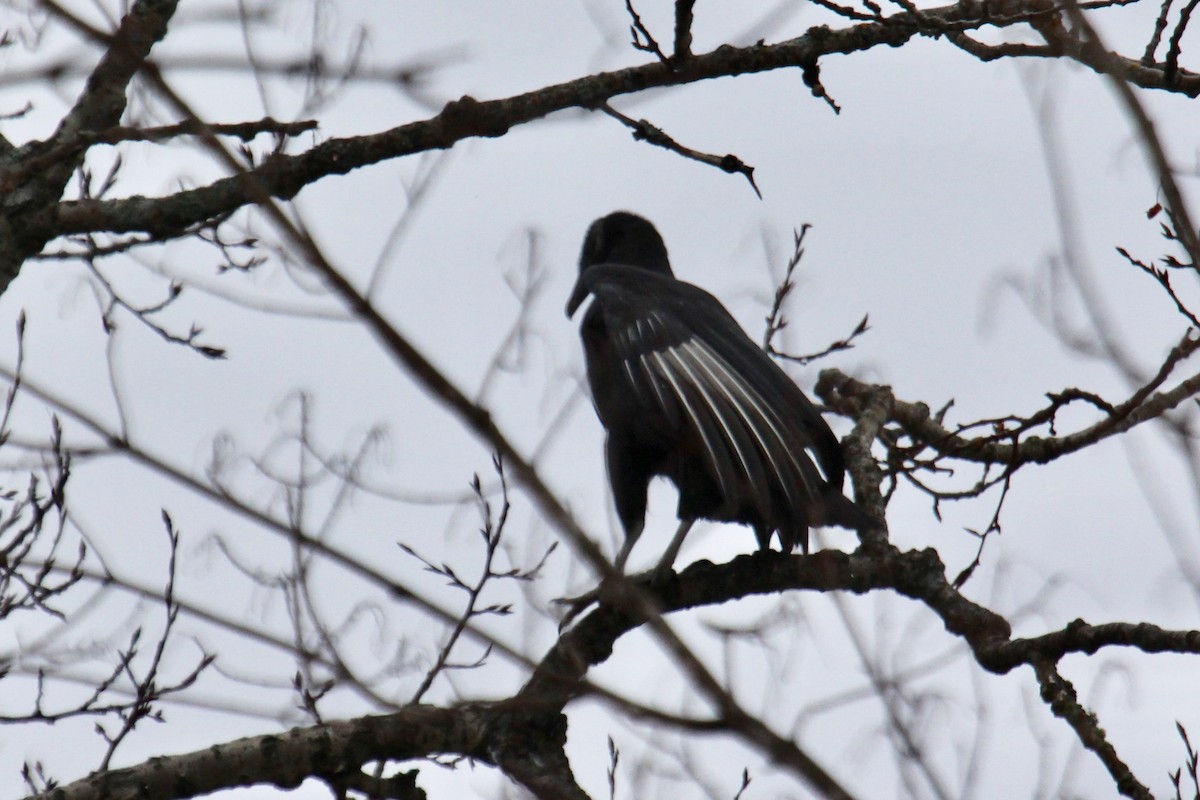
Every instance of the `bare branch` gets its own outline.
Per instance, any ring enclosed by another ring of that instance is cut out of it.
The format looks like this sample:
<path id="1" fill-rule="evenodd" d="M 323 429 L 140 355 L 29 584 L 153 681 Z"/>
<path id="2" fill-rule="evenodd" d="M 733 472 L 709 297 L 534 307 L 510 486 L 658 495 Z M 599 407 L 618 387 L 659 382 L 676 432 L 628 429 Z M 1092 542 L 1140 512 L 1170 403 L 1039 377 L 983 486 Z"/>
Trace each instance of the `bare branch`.
<path id="1" fill-rule="evenodd" d="M 662 50 L 653 36 L 645 26 L 632 4 L 632 0 L 626 0 L 625 5 L 632 21 L 630 28 L 633 47 L 637 50 L 654 54 L 662 64 L 669 64 L 670 60 Z"/>
<path id="2" fill-rule="evenodd" d="M 634 120 L 617 111 L 607 104 L 602 104 L 600 110 L 632 129 L 634 138 L 669 150 L 690 159 L 716 167 L 724 172 L 741 174 L 745 177 L 761 201 L 762 195 L 753 177 L 754 168 L 747 165 L 734 155 L 717 156 L 704 153 L 682 146 L 660 129 L 645 120 Z"/>
<path id="3" fill-rule="evenodd" d="M 673 54 L 673 59 L 678 62 L 688 59 L 691 55 L 693 12 L 695 0 L 675 0 L 675 32 Z"/>
<path id="4" fill-rule="evenodd" d="M 1152 800 L 1153 796 L 1145 786 L 1136 780 L 1129 768 L 1118 756 L 1095 716 L 1080 705 L 1072 684 L 1061 676 L 1053 664 L 1046 662 L 1037 662 L 1034 666 L 1041 688 L 1042 697 L 1054 714 L 1068 722 L 1086 748 L 1095 752 L 1112 776 L 1121 794 L 1140 800 Z"/>

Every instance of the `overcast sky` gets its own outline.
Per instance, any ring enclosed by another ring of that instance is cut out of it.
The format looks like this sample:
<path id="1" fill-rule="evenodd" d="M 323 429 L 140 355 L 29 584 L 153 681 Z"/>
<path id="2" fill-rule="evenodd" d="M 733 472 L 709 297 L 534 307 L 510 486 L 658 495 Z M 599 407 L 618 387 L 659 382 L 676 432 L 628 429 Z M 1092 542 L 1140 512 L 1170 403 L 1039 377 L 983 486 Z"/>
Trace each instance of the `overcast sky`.
<path id="1" fill-rule="evenodd" d="M 700 151 L 735 154 L 754 167 L 762 199 L 741 179 L 632 140 L 629 131 L 604 114 L 565 113 L 438 155 L 392 162 L 323 181 L 301 193 L 296 206 L 334 262 L 365 285 L 406 205 L 406 189 L 431 169 L 437 173 L 382 267 L 378 304 L 460 386 L 473 395 L 518 313 L 532 238 L 539 285 L 515 370 L 498 373 L 485 396 L 501 427 L 530 454 L 567 409 L 540 461 L 546 479 L 611 554 L 618 544 L 602 468 L 602 432 L 582 391 L 577 326 L 562 314 L 589 221 L 618 208 L 645 214 L 663 232 L 677 275 L 720 296 L 756 340 L 795 228 L 812 224 L 785 340 L 794 352 L 817 351 L 870 315 L 871 329 L 853 349 L 791 373 L 807 392 L 825 365 L 893 387 L 898 397 L 939 408 L 953 400 L 948 423 L 1035 411 L 1047 392 L 1075 386 L 1119 402 L 1131 389 L 1108 364 L 1071 354 L 1047 323 L 1052 316 L 1090 337 L 1072 277 L 1107 311 L 1127 352 L 1149 371 L 1186 328 L 1162 293 L 1116 254 L 1117 245 L 1148 261 L 1165 247 L 1146 211 L 1159 200 L 1144 154 L 1112 92 L 1098 76 L 1064 64 L 1003 61 L 983 65 L 942 41 L 921 40 L 821 62 L 823 84 L 842 112 L 813 97 L 793 70 L 615 98 L 613 106 Z M 210 363 L 171 345 L 126 318 L 106 340 L 84 268 L 31 262 L 0 301 L 0 333 L 28 314 L 27 375 L 112 423 L 118 419 L 109 366 L 134 437 L 187 471 L 202 474 L 215 449 L 240 455 L 228 474 L 278 514 L 283 509 L 244 458 L 289 464 L 289 449 L 268 444 L 298 425 L 297 389 L 310 393 L 315 434 L 327 450 L 355 450 L 372 430 L 388 432 L 368 468 L 373 480 L 398 494 L 460 493 L 475 471 L 489 479 L 489 452 L 399 372 L 355 322 L 288 317 L 192 290 L 166 318 L 184 331 L 194 320 L 230 358 Z M 1011 617 L 1020 636 L 1049 631 L 1077 617 L 1196 628 L 1198 614 L 1162 528 L 1163 517 L 1184 532 L 1187 554 L 1198 559 L 1196 493 L 1162 435 L 1148 428 L 1019 475 L 967 595 Z M 427 117 L 463 93 L 488 100 L 647 60 L 629 46 L 623 4 L 609 3 L 345 2 L 326 12 L 321 39 L 332 58 L 344 54 L 364 27 L 366 63 L 384 66 L 429 58 L 439 64 L 421 90 L 426 106 L 386 85 L 353 85 L 320 112 L 316 140 L 377 131 Z M 790 730 L 861 797 L 904 796 L 877 706 L 867 702 L 797 721 L 800 711 L 865 683 L 838 605 L 875 652 L 892 653 L 898 671 L 955 647 L 926 609 L 891 597 L 812 597 L 747 602 L 680 615 L 678 628 L 721 664 L 708 624 L 746 625 L 780 608 L 804 616 L 774 641 L 791 658 L 784 683 L 756 682 L 764 667 L 748 647 L 730 662 L 740 697 L 782 733 Z M 115 569 L 161 583 L 166 548 L 158 513 L 166 506 L 185 536 L 181 593 L 280 624 L 284 611 L 267 591 L 248 589 L 212 544 L 216 535 L 262 570 L 288 564 L 283 543 L 140 468 L 109 461 L 80 464 L 72 488 L 73 513 Z M 974 716 L 985 705 L 988 755 L 978 797 L 1031 796 L 1074 768 L 1070 789 L 1080 796 L 1109 796 L 1112 782 L 1039 701 L 1029 669 L 997 679 L 959 660 L 928 675 L 941 700 L 924 718 L 948 786 L 959 785 Z M 1200 729 L 1195 660 L 1110 653 L 1062 663 L 1136 774 L 1161 794 L 1184 757 L 1173 723 Z M 327 527 L 330 540 L 433 592 L 448 609 L 459 602 L 394 546 L 402 540 L 434 562 L 479 563 L 473 510 L 360 497 Z M 342 312 L 301 269 L 273 257 L 257 273 L 216 275 L 217 251 L 190 241 L 106 266 L 125 291 L 148 302 L 163 291 L 157 270 L 257 305 L 336 317 Z M 977 542 L 962 529 L 987 527 L 997 497 L 945 506 L 939 522 L 925 497 L 901 488 L 887 513 L 893 541 L 903 548 L 937 547 L 951 575 L 971 562 Z M 694 49 L 788 38 L 829 20 L 804 3 L 698 3 Z M 268 86 L 266 110 L 254 82 L 218 71 L 177 71 L 167 77 L 211 121 L 302 117 L 299 80 Z M 168 707 L 169 725 L 132 737 L 119 763 L 280 728 L 271 721 Z M 70 726 L 47 727 L 0 744 L 0 795 L 19 792 L 19 763 L 34 758 L 68 781 L 94 765 L 98 744 L 88 725 L 78 726 L 79 751 L 62 748 Z M 212 178 L 216 168 L 184 147 L 130 148 L 116 193 L 155 195 Z M 583 704 L 572 713 L 571 756 L 586 789 L 603 797 L 608 734 L 634 759 L 647 733 Z M 594 677 L 609 687 L 697 713 L 641 636 L 630 636 Z M 731 797 L 747 764 L 757 779 L 746 798 L 805 794 L 730 742 L 710 740 L 698 772 Z M 47 136 L 79 88 L 78 79 L 51 90 L 5 86 L 0 111 L 35 106 L 0 129 L 14 143 Z M 1181 170 L 1194 169 L 1195 109 L 1186 98 L 1142 95 Z M 160 58 L 245 52 L 232 28 L 190 23 L 154 52 Z M 693 531 L 679 561 L 728 558 L 754 549 L 750 530 L 708 525 Z M 256 36 L 259 55 L 300 55 L 311 34 L 311 5 L 282 3 L 283 32 Z M 653 564 L 674 528 L 674 492 L 664 484 L 653 491 L 651 515 L 630 567 Z M 437 645 L 440 632 L 391 607 L 358 635 L 365 644 L 407 635 L 416 655 Z M 486 627 L 536 659 L 553 640 L 553 623 L 527 611 Z M 530 566 L 555 537 L 515 492 L 512 555 Z M 489 669 L 453 678 L 464 696 L 500 696 L 521 683 L 521 672 L 497 659 Z M 586 587 L 587 575 L 561 547 L 534 593 L 539 603 Z M 1138 54 L 1157 8 L 1111 11 L 1104 34 Z M 289 707 L 287 691 L 247 692 L 216 676 L 196 688 L 274 714 Z M 20 45 L 0 51 L 0 68 L 11 71 L 80 45 L 52 26 L 37 52 Z M 277 653 L 236 655 L 225 663 L 235 677 L 289 679 L 289 663 Z M 381 594 L 351 585 L 324 598 L 331 618 Z M 448 778 L 462 795 L 496 796 L 494 780 L 485 771 Z M 97 630 L 120 630 L 128 607 L 114 601 L 92 615 Z M 643 3 L 643 21 L 669 39 L 669 2 Z M 47 414 L 32 402 L 22 408 L 23 431 L 45 436 Z M 387 682 L 398 699 L 410 693 L 420 673 Z M 30 631 L 0 629 L 0 645 L 11 651 Z M 851 550 L 849 533 L 829 531 L 821 544 Z M 371 708 L 348 696 L 332 712 L 351 715 Z M 334 493 L 327 485 L 313 495 L 316 520 Z M 1059 433 L 1088 423 L 1083 413 L 1063 416 Z M 12 364 L 15 337 L 0 334 L 0 354 Z M 1039 774 L 1038 736 L 1053 743 Z M 8 11 L 6 25 L 28 33 L 25 18 Z M 967 486 L 978 476 L 965 470 L 946 484 Z M 444 683 L 429 700 L 455 697 Z M 181 20 L 204 4 L 182 3 Z M 754 24 L 774 8 L 771 29 Z M 1142 484 L 1157 491 L 1154 514 Z"/>

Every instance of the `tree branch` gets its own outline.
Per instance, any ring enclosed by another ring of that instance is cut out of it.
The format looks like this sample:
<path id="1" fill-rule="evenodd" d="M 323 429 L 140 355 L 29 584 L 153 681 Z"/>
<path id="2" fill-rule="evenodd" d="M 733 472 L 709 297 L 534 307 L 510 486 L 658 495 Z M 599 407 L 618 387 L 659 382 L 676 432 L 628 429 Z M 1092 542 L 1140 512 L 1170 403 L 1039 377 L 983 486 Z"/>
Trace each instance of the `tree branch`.
<path id="1" fill-rule="evenodd" d="M 942 34 L 984 27 L 1004 27 L 1058 12 L 1050 0 L 1007 0 L 989 6 L 986 15 L 969 2 L 922 11 L 918 20 L 910 11 L 837 30 L 819 27 L 784 42 L 738 48 L 725 45 L 709 53 L 691 56 L 683 63 L 653 63 L 590 76 L 504 99 L 479 101 L 467 96 L 447 104 L 438 116 L 375 134 L 328 140 L 299 155 L 274 155 L 249 173 L 272 197 L 288 200 L 314 181 L 387 160 L 430 150 L 448 148 L 468 137 L 498 137 L 518 126 L 570 108 L 597 109 L 614 97 L 657 87 L 683 85 L 719 77 L 744 75 L 792 67 L 811 69 L 822 56 L 871 49 L 881 45 L 897 47 L 915 35 Z M 134 197 L 118 200 L 65 202 L 43 210 L 26 221 L 31 233 L 46 239 L 71 233 L 141 231 L 167 237 L 256 201 L 244 188 L 245 177 L 235 175 L 202 187 L 159 198 Z M 1180 75 L 1169 85 L 1160 69 L 1143 66 L 1126 58 L 1127 79 L 1141 86 L 1168 89 L 1193 96 L 1200 93 L 1200 76 Z"/>

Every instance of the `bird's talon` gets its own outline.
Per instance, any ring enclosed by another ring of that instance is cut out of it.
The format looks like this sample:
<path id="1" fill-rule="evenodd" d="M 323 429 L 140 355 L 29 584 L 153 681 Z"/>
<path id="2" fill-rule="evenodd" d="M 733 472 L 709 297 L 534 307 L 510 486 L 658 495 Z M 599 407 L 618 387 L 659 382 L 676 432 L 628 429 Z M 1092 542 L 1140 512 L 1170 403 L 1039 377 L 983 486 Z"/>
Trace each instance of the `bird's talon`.
<path id="1" fill-rule="evenodd" d="M 600 588 L 598 587 L 580 595 L 569 597 L 555 598 L 551 603 L 565 609 L 565 613 L 559 623 L 558 628 L 560 632 L 564 630 L 585 610 L 594 603 L 598 602 L 600 598 Z"/>

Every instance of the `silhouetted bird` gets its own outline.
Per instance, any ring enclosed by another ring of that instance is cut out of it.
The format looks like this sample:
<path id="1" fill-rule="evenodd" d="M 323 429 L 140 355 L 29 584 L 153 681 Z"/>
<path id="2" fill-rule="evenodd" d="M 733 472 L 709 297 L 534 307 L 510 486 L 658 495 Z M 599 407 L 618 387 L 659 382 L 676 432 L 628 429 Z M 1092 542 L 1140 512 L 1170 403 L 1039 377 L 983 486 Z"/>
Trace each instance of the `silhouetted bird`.
<path id="1" fill-rule="evenodd" d="M 607 472 L 626 539 L 615 563 L 620 572 L 644 526 L 649 482 L 656 476 L 666 476 L 677 486 L 680 527 L 658 568 L 669 569 L 693 520 L 700 518 L 752 525 L 760 548 L 766 550 L 775 531 L 785 553 L 799 546 L 807 553 L 809 527 L 829 525 L 858 528 L 869 518 L 842 493 L 844 465 L 840 444 L 813 405 L 776 363 L 745 334 L 729 312 L 709 292 L 674 278 L 662 238 L 650 222 L 629 212 L 615 212 L 592 223 L 586 235 L 580 259 L 580 274 L 566 309 L 570 318 L 589 294 L 594 298 L 580 326 L 588 377 L 598 416 L 607 431 Z"/>

